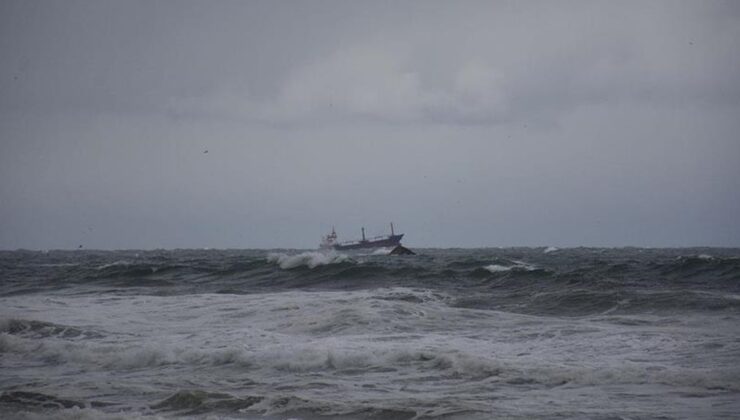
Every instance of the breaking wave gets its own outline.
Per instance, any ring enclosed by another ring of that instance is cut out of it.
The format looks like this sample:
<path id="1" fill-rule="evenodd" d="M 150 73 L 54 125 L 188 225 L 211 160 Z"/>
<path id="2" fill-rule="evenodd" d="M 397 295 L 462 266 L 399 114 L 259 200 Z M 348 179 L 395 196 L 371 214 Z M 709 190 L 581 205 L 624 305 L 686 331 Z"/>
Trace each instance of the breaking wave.
<path id="1" fill-rule="evenodd" d="M 492 273 L 504 272 L 513 270 L 528 271 L 533 271 L 538 269 L 530 264 L 518 261 L 513 261 L 511 265 L 505 265 L 493 264 L 485 266 L 484 269 Z"/>
<path id="2" fill-rule="evenodd" d="M 740 391 L 733 372 L 708 372 L 700 368 L 673 370 L 658 369 L 647 371 L 641 367 L 599 365 L 594 367 L 547 364 L 528 357 L 521 358 L 510 355 L 483 355 L 468 347 L 465 341 L 443 343 L 423 342 L 415 344 L 414 340 L 401 344 L 391 342 L 362 340 L 358 342 L 351 338 L 331 337 L 310 340 L 304 343 L 292 342 L 275 345 L 268 345 L 252 350 L 238 346 L 214 350 L 197 349 L 187 345 L 177 346 L 162 344 L 158 346 L 152 344 L 144 348 L 83 343 L 28 342 L 3 340 L 2 353 L 34 352 L 36 358 L 52 364 L 71 363 L 123 372 L 138 369 L 148 369 L 171 365 L 180 365 L 192 368 L 199 366 L 214 368 L 221 367 L 234 371 L 270 376 L 276 374 L 364 374 L 401 372 L 434 375 L 439 379 L 487 380 L 493 383 L 508 384 L 539 384 L 549 386 L 568 384 L 578 385 L 631 384 L 661 383 L 679 386 Z M 181 393 L 153 407 L 163 409 L 199 408 L 207 399 L 214 400 L 214 395 Z M 4 397 L 33 402 L 41 401 L 67 408 L 82 405 L 74 402 L 18 393 Z M 250 400 L 237 403 L 251 406 L 259 401 Z"/>
<path id="3" fill-rule="evenodd" d="M 737 409 L 740 342 L 736 328 L 740 305 L 740 249 L 608 249 L 539 247 L 467 250 L 418 249 L 415 257 L 293 250 L 51 251 L 45 253 L 0 251 L 0 355 L 4 385 L 0 391 L 0 417 L 7 418 L 195 418 L 362 418 L 366 419 L 461 418 L 651 418 L 655 417 L 732 418 Z"/>
<path id="4" fill-rule="evenodd" d="M 500 272 L 508 271 L 514 268 L 513 266 L 505 266 L 494 264 L 490 264 L 492 265 L 485 266 L 484 269 L 488 270 L 488 271 L 493 273 Z"/>
<path id="5" fill-rule="evenodd" d="M 280 253 L 270 253 L 266 258 L 268 262 L 275 263 L 283 269 L 288 270 L 303 266 L 313 269 L 319 266 L 332 264 L 336 264 L 354 261 L 347 255 L 333 252 L 324 253 L 320 252 L 304 252 L 299 254 L 291 255 Z"/>

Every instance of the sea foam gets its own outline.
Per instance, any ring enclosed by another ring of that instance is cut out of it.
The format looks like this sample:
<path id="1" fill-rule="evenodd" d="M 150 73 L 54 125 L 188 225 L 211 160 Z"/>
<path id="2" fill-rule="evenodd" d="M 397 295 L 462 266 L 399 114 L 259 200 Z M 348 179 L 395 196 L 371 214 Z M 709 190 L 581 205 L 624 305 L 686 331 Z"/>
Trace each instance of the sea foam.
<path id="1" fill-rule="evenodd" d="M 294 255 L 290 255 L 282 253 L 269 253 L 266 261 L 278 264 L 283 269 L 293 269 L 301 266 L 305 266 L 312 269 L 319 266 L 353 261 L 348 255 L 331 252 L 325 253 L 313 251 L 311 252 L 305 252 Z"/>
<path id="2" fill-rule="evenodd" d="M 537 270 L 537 267 L 531 265 L 524 262 L 518 261 L 512 261 L 514 265 L 506 266 L 508 265 L 493 264 L 482 267 L 492 273 L 504 272 L 509 271 L 532 271 Z"/>

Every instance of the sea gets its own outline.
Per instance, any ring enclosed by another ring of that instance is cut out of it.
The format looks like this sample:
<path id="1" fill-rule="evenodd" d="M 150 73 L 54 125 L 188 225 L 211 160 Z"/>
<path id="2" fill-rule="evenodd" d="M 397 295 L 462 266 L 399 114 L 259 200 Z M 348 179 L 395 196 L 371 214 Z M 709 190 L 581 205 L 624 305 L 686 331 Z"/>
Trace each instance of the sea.
<path id="1" fill-rule="evenodd" d="M 11 419 L 473 419 L 740 419 L 740 248 L 541 248 L 413 249 L 418 255 L 392 256 L 385 250 L 351 253 L 294 250 L 0 251 L 0 418 Z"/>

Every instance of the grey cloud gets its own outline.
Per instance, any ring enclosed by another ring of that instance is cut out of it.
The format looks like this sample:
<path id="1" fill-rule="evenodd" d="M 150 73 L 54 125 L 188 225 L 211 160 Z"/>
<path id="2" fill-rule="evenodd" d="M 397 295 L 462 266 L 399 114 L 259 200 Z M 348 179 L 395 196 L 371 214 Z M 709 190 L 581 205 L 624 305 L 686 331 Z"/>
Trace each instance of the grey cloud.
<path id="1" fill-rule="evenodd" d="M 254 96 L 249 90 L 227 85 L 198 97 L 174 98 L 169 104 L 171 112 L 189 114 L 230 115 L 234 118 L 271 122 L 334 121 L 350 118 L 399 122 L 495 123 L 540 119 L 553 120 L 576 107 L 608 101 L 615 102 L 706 103 L 740 103 L 740 87 L 736 76 L 740 71 L 740 54 L 735 46 L 739 35 L 737 21 L 714 22 L 711 33 L 704 30 L 713 16 L 694 18 L 697 5 L 689 3 L 670 9 L 647 7 L 639 11 L 601 2 L 598 7 L 589 4 L 581 10 L 540 6 L 547 11 L 543 18 L 532 5 L 527 11 L 482 7 L 483 11 L 475 14 L 463 14 L 453 8 L 452 19 L 443 27 L 423 14 L 416 24 L 396 24 L 377 35 L 327 53 L 299 66 L 277 81 L 277 87 L 266 95 Z"/>
<path id="2" fill-rule="evenodd" d="M 477 2 L 67 1 L 5 1 L 0 4 L 0 213 L 0 247 L 156 247 L 313 247 L 320 234 L 334 224 L 346 238 L 363 225 L 376 234 L 392 219 L 406 233 L 410 246 L 573 245 L 738 245 L 740 236 L 735 218 L 740 211 L 737 132 L 740 128 L 740 14 L 735 2 Z"/>
<path id="3" fill-rule="evenodd" d="M 740 54 L 735 46 L 740 25 L 724 9 L 735 10 L 721 1 L 704 7 L 691 2 L 679 2 L 669 8 L 635 3 L 628 6 L 605 3 L 578 3 L 578 8 L 555 5 L 476 3 L 434 3 L 428 7 L 393 5 L 406 20 L 391 17 L 383 8 L 325 2 L 271 6 L 267 3 L 223 2 L 217 8 L 192 1 L 174 9 L 164 2 L 127 3 L 105 2 L 38 3 L 34 8 L 8 2 L 5 15 L 3 49 L 8 57 L 3 69 L 1 106 L 12 109 L 92 109 L 100 111 L 169 112 L 178 115 L 222 116 L 260 121 L 340 120 L 347 117 L 400 121 L 493 123 L 536 118 L 552 119 L 576 106 L 603 101 L 738 102 L 740 95 L 736 74 L 740 73 Z M 337 31 L 328 30 L 324 22 L 337 15 Z M 357 19 L 357 11 L 368 9 L 366 20 Z"/>

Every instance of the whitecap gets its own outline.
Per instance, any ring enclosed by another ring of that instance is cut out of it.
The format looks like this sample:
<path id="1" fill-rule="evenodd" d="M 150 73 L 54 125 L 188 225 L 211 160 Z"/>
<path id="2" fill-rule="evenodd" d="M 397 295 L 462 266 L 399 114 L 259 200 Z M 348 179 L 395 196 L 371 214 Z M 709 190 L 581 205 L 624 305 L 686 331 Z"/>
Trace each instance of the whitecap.
<path id="1" fill-rule="evenodd" d="M 517 265 L 513 268 L 520 269 L 527 271 L 533 271 L 538 269 L 534 266 L 525 262 L 521 261 L 514 260 L 513 262 Z"/>
<path id="2" fill-rule="evenodd" d="M 513 268 L 515 267 L 511 266 L 504 266 L 495 264 L 491 264 L 491 265 L 486 266 L 483 268 L 493 273 L 498 272 L 502 272 L 509 271 Z"/>
<path id="3" fill-rule="evenodd" d="M 333 252 L 325 253 L 313 251 L 311 252 L 305 252 L 295 255 L 291 255 L 280 253 L 269 253 L 266 261 L 278 264 L 283 269 L 292 269 L 301 266 L 305 266 L 309 268 L 314 268 L 318 266 L 348 262 L 353 260 L 347 255 Z"/>
<path id="4" fill-rule="evenodd" d="M 504 272 L 513 270 L 524 271 L 533 271 L 537 269 L 537 267 L 531 265 L 521 261 L 513 261 L 514 265 L 509 266 L 496 264 L 493 264 L 482 267 L 492 273 Z"/>

